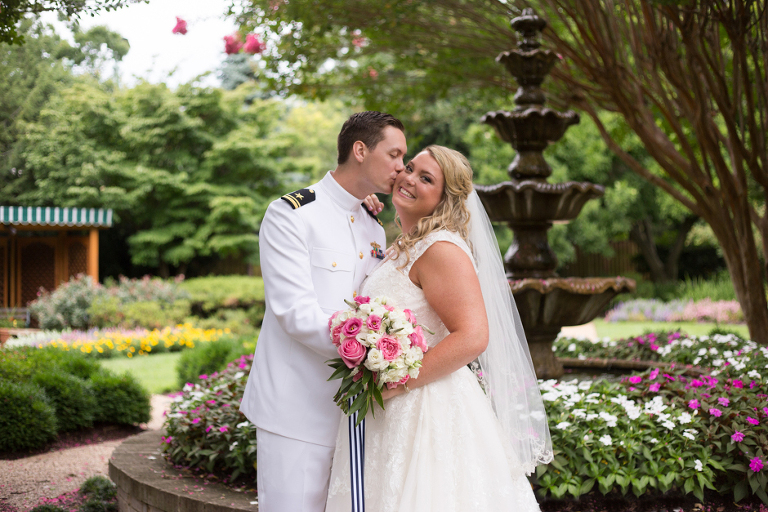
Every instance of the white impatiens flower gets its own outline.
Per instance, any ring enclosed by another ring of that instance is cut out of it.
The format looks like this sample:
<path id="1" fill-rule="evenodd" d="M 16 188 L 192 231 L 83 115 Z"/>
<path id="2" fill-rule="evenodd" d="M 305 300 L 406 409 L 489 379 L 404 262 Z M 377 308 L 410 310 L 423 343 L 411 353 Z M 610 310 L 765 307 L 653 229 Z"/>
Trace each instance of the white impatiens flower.
<path id="1" fill-rule="evenodd" d="M 244 372 L 240 371 L 241 372 L 237 372 L 234 376 L 234 379 L 237 380 L 241 378 L 245 375 Z"/>
<path id="2" fill-rule="evenodd" d="M 563 430 L 564 430 L 572 424 L 566 421 L 564 421 L 559 423 L 556 426 L 556 428 Z"/>
<path id="3" fill-rule="evenodd" d="M 238 429 L 250 426 L 250 424 L 247 420 L 236 425 L 237 430 Z"/>
<path id="4" fill-rule="evenodd" d="M 701 348 L 697 353 L 698 356 L 703 356 L 707 354 L 707 349 L 705 348 Z"/>
<path id="5" fill-rule="evenodd" d="M 665 421 L 661 423 L 661 425 L 669 430 L 673 430 L 675 428 L 675 424 L 673 422 L 669 421 Z"/>
<path id="6" fill-rule="evenodd" d="M 650 439 L 650 442 L 654 444 L 658 443 L 659 442 L 658 439 L 654 438 Z"/>
<path id="7" fill-rule="evenodd" d="M 230 445 L 229 450 L 230 451 L 234 451 L 234 449 L 238 444 L 238 442 L 236 441 Z"/>
<path id="8" fill-rule="evenodd" d="M 573 409 L 571 412 L 574 417 L 582 419 L 586 418 L 586 410 L 584 409 Z"/>
<path id="9" fill-rule="evenodd" d="M 616 427 L 617 423 L 618 417 L 605 412 L 600 412 L 599 417 L 604 420 L 609 427 Z"/>
<path id="10" fill-rule="evenodd" d="M 692 416 L 687 412 L 683 412 L 679 417 L 678 419 L 677 419 L 680 424 L 687 424 L 691 422 L 692 420 Z"/>
<path id="11" fill-rule="evenodd" d="M 758 372 L 754 370 L 752 370 L 748 372 L 747 375 L 753 379 L 759 379 L 761 378 L 761 374 Z"/>
<path id="12" fill-rule="evenodd" d="M 590 421 L 598 417 L 598 414 L 592 413 L 590 413 L 586 415 L 586 420 L 589 421 Z"/>
<path id="13" fill-rule="evenodd" d="M 695 466 L 695 469 L 700 472 L 703 471 L 703 466 L 702 462 L 698 459 L 697 458 L 694 462 Z"/>
<path id="14" fill-rule="evenodd" d="M 571 343 L 567 348 L 567 351 L 571 352 L 575 352 L 577 349 L 577 347 L 575 343 Z"/>
<path id="15" fill-rule="evenodd" d="M 611 446 L 612 444 L 612 439 L 610 435 L 604 435 L 599 438 L 599 440 L 603 445 L 607 446 Z"/>

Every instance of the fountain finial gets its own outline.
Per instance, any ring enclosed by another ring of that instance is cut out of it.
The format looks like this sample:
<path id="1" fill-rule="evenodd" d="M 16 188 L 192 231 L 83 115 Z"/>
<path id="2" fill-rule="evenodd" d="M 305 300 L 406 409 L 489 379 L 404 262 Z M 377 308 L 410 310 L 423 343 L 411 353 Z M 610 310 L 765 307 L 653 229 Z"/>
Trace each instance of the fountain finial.
<path id="1" fill-rule="evenodd" d="M 540 36 L 541 32 L 546 28 L 547 24 L 546 20 L 537 16 L 532 8 L 526 8 L 522 10 L 522 15 L 511 20 L 510 24 L 512 29 L 520 33 L 521 37 L 517 44 L 521 51 L 531 51 L 541 47 Z"/>

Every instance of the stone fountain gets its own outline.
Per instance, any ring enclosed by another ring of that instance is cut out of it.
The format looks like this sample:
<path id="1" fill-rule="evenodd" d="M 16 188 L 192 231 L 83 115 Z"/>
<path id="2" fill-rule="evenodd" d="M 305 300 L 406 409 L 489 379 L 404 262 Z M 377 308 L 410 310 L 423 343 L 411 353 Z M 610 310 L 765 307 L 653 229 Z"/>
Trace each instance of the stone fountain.
<path id="1" fill-rule="evenodd" d="M 577 217 L 585 203 L 604 194 L 604 187 L 587 182 L 547 183 L 552 171 L 542 155 L 548 144 L 558 141 L 569 127 L 579 122 L 579 115 L 572 111 L 561 112 L 545 107 L 546 98 L 540 86 L 559 58 L 554 52 L 540 48 L 540 34 L 547 22 L 533 13 L 533 9 L 525 9 L 521 16 L 511 20 L 511 27 L 520 34 L 518 48 L 498 55 L 497 59 L 517 81 L 519 88 L 514 97 L 515 110 L 488 112 L 481 120 L 494 127 L 499 137 L 513 147 L 517 153 L 507 172 L 512 180 L 490 186 L 474 186 L 492 222 L 506 222 L 514 233 L 514 240 L 504 258 L 508 278 L 524 327 L 537 376 L 545 379 L 562 377 L 563 367 L 552 352 L 552 344 L 563 326 L 584 324 L 594 319 L 614 296 L 620 293 L 634 291 L 635 281 L 625 278 L 559 278 L 556 273 L 557 259 L 548 242 L 547 231 L 555 223 L 566 223 Z"/>

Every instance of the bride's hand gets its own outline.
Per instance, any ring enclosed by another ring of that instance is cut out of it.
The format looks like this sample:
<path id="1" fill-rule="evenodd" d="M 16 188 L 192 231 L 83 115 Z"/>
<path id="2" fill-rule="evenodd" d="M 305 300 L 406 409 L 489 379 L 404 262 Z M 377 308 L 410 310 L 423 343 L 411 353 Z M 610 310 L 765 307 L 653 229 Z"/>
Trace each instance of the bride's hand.
<path id="1" fill-rule="evenodd" d="M 382 399 L 386 401 L 387 400 L 393 397 L 404 393 L 405 391 L 403 385 L 399 385 L 392 389 L 386 388 L 382 390 Z"/>
<path id="2" fill-rule="evenodd" d="M 372 214 L 376 215 L 382 211 L 384 206 L 382 202 L 378 198 L 375 194 L 368 195 L 363 201 L 364 204 Z"/>

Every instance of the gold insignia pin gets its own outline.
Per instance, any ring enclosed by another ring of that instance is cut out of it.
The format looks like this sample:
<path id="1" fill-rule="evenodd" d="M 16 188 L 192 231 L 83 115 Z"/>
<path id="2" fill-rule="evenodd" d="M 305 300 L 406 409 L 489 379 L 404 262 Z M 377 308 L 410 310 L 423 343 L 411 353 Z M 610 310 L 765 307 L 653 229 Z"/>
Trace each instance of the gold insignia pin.
<path id="1" fill-rule="evenodd" d="M 302 200 L 305 198 L 299 193 L 296 193 L 295 196 L 297 199 Z"/>
<path id="2" fill-rule="evenodd" d="M 370 245 L 375 249 L 377 250 L 381 248 L 381 246 L 376 242 L 372 242 Z"/>

